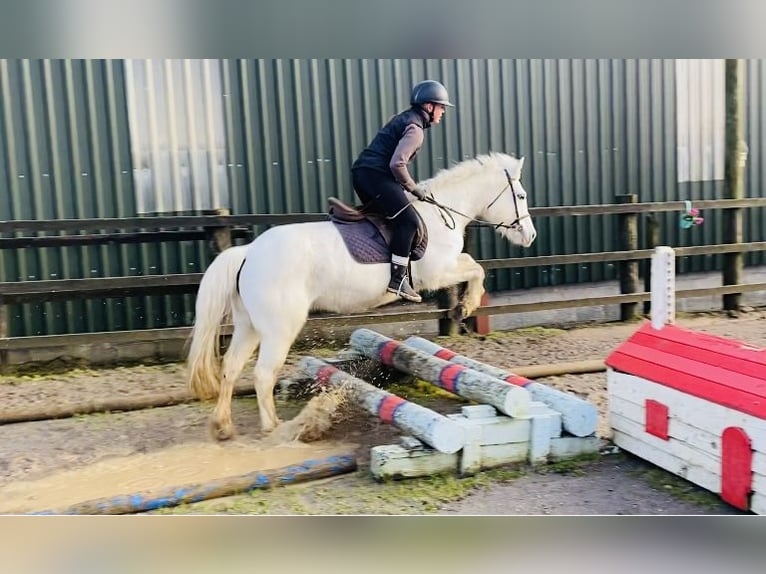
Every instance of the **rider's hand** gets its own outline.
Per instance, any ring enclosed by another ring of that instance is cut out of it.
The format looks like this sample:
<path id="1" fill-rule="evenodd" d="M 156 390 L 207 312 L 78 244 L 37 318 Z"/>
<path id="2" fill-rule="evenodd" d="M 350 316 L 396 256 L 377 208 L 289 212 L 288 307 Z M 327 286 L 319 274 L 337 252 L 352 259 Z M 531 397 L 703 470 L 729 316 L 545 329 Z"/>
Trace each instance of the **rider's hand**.
<path id="1" fill-rule="evenodd" d="M 423 184 L 418 184 L 412 189 L 410 193 L 411 193 L 419 200 L 424 201 L 427 196 L 427 189 Z"/>

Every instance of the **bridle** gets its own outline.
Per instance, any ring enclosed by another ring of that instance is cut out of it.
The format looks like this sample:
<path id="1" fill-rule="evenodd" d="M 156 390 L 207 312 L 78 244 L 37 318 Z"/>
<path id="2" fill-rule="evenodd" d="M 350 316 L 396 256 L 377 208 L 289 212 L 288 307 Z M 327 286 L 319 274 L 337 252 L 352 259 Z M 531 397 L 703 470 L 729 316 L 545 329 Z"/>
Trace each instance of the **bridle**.
<path id="1" fill-rule="evenodd" d="M 493 224 L 470 217 L 448 206 L 443 205 L 439 203 L 431 196 L 426 197 L 424 201 L 432 204 L 437 207 L 444 223 L 450 229 L 455 229 L 456 223 L 452 213 L 462 216 L 470 221 L 485 225 L 492 226 L 495 230 L 502 228 L 513 230 L 518 229 L 524 219 L 532 217 L 528 214 L 520 216 L 517 197 L 513 185 L 512 179 L 508 170 L 504 169 L 506 177 L 507 183 L 499 192 L 493 200 L 488 204 L 487 209 L 491 208 L 494 204 L 503 194 L 506 190 L 511 189 L 516 218 L 509 224 L 502 222 Z M 447 220 L 447 216 L 450 218 L 451 222 Z"/>

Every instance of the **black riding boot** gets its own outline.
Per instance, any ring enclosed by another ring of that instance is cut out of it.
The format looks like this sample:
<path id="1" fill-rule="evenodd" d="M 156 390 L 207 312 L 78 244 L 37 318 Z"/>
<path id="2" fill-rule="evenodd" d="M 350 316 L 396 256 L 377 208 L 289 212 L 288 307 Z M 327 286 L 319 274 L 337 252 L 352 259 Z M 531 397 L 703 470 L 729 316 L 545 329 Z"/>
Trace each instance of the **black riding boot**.
<path id="1" fill-rule="evenodd" d="M 418 303 L 422 301 L 421 297 L 411 286 L 407 272 L 407 267 L 402 265 L 391 263 L 391 278 L 386 291 L 394 293 L 407 300 Z"/>

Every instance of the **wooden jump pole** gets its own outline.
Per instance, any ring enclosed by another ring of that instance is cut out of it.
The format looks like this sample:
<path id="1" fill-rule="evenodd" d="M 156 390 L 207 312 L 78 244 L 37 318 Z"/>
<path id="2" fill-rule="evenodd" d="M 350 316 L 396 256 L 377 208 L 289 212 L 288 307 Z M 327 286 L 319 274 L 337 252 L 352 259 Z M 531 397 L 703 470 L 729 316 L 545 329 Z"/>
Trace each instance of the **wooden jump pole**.
<path id="1" fill-rule="evenodd" d="M 304 482 L 355 471 L 357 467 L 356 457 L 352 454 L 330 456 L 322 459 L 312 459 L 296 464 L 271 470 L 257 471 L 241 475 L 223 478 L 200 484 L 192 484 L 149 491 L 96 499 L 79 503 L 60 509 L 32 512 L 27 514 L 104 515 L 131 514 L 238 494 L 257 489 L 266 489 L 278 486 Z"/>
<path id="2" fill-rule="evenodd" d="M 404 372 L 418 377 L 452 393 L 479 403 L 492 405 L 502 413 L 512 417 L 527 416 L 531 400 L 528 392 L 523 388 L 507 384 L 461 365 L 438 358 L 408 346 L 368 329 L 355 329 L 350 338 L 350 345 L 368 357 Z"/>
<path id="3" fill-rule="evenodd" d="M 597 430 L 598 422 L 598 412 L 595 406 L 573 395 L 517 375 L 458 354 L 437 344 L 417 336 L 413 336 L 405 340 L 404 344 L 429 354 L 451 362 L 465 366 L 475 371 L 483 373 L 501 381 L 522 387 L 528 391 L 533 400 L 543 403 L 561 414 L 563 428 L 572 435 L 580 437 L 589 436 Z"/>
<path id="4" fill-rule="evenodd" d="M 465 432 L 463 428 L 448 418 L 425 407 L 408 401 L 394 394 L 378 388 L 339 369 L 322 360 L 312 357 L 302 357 L 298 365 L 301 371 L 316 380 L 320 387 L 339 387 L 344 386 L 351 389 L 354 401 L 361 405 L 367 412 L 377 417 L 384 422 L 394 425 L 422 441 L 442 453 L 452 454 L 462 449 L 465 443 Z"/>

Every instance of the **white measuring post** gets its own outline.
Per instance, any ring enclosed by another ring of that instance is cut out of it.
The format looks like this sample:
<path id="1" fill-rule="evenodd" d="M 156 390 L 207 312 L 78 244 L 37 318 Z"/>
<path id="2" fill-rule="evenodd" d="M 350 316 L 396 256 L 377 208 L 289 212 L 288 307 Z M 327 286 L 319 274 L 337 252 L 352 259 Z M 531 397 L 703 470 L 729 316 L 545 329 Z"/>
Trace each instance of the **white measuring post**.
<path id="1" fill-rule="evenodd" d="M 452 393 L 477 402 L 491 405 L 510 417 L 518 417 L 527 416 L 531 401 L 530 394 L 521 387 L 506 384 L 488 375 L 478 372 L 467 367 L 438 358 L 368 329 L 357 329 L 352 334 L 350 340 L 352 346 L 367 356 L 403 372 L 416 376 Z"/>
<path id="2" fill-rule="evenodd" d="M 451 454 L 463 448 L 465 441 L 465 430 L 458 424 L 445 416 L 420 405 L 408 401 L 387 391 L 380 389 L 337 368 L 322 360 L 312 357 L 301 357 L 298 366 L 303 373 L 316 380 L 321 387 L 331 386 L 338 387 L 345 386 L 351 390 L 354 400 L 368 412 L 383 421 L 392 424 L 419 439 L 439 452 Z"/>
<path id="3" fill-rule="evenodd" d="M 404 344 L 440 358 L 455 363 L 460 364 L 504 382 L 522 387 L 528 391 L 534 401 L 542 402 L 548 407 L 560 413 L 563 428 L 572 435 L 582 437 L 592 435 L 598 428 L 598 411 L 595 406 L 574 395 L 531 380 L 458 354 L 437 344 L 417 336 L 413 336 L 405 339 Z"/>
<path id="4" fill-rule="evenodd" d="M 651 325 L 656 330 L 660 330 L 665 325 L 674 323 L 676 306 L 675 297 L 675 254 L 673 249 L 667 246 L 657 246 L 651 260 Z"/>

